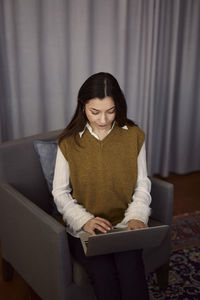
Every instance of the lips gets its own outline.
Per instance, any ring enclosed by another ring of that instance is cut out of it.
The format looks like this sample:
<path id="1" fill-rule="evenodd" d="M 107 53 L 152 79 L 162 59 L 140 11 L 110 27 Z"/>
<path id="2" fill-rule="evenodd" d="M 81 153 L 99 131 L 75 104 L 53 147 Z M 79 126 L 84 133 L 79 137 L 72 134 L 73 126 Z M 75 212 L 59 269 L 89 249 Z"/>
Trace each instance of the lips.
<path id="1" fill-rule="evenodd" d="M 107 127 L 107 125 L 97 125 L 102 128 Z"/>

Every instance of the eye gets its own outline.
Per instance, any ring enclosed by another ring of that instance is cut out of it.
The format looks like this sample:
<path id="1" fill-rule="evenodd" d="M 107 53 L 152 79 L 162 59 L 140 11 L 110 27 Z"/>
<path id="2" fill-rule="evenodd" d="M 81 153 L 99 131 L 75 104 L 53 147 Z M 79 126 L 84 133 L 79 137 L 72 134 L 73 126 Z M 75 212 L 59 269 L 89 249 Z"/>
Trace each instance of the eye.
<path id="1" fill-rule="evenodd" d="M 99 113 L 100 112 L 95 112 L 91 111 L 92 114 L 94 115 L 98 115 Z"/>
<path id="2" fill-rule="evenodd" d="M 112 114 L 115 113 L 115 109 L 113 110 L 108 112 L 108 114 Z"/>

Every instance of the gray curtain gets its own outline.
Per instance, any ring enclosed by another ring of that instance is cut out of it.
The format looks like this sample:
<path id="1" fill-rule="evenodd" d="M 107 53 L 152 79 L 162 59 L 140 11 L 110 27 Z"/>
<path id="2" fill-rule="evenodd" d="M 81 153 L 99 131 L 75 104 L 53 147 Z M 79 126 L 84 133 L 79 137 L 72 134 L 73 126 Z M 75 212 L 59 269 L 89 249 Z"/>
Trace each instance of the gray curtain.
<path id="1" fill-rule="evenodd" d="M 147 154 L 149 174 L 159 173 L 166 177 L 170 172 L 183 173 L 200 170 L 200 61 L 199 57 L 200 49 L 200 0 L 0 0 L 0 117 L 0 137 L 2 141 L 18 138 L 41 132 L 65 127 L 72 115 L 76 106 L 76 100 L 78 89 L 86 78 L 94 73 L 102 71 L 110 72 L 116 77 L 125 93 L 129 111 L 128 116 L 133 119 L 146 133 Z"/>

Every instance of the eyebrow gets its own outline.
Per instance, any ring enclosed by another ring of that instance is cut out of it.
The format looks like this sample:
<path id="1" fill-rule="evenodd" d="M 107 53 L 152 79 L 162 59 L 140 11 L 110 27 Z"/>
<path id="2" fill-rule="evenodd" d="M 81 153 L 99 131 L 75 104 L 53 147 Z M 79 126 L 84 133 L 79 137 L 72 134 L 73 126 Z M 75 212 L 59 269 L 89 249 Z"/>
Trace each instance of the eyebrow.
<path id="1" fill-rule="evenodd" d="M 107 111 L 111 110 L 115 108 L 115 106 L 112 107 L 107 110 Z M 100 110 L 93 108 L 89 108 L 92 110 L 98 111 Z"/>

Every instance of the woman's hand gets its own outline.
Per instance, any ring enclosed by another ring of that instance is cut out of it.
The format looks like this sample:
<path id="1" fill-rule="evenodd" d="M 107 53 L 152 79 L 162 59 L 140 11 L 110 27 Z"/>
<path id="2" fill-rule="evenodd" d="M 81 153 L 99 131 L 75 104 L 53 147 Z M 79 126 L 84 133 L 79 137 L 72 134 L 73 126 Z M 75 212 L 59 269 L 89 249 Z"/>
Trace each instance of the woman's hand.
<path id="1" fill-rule="evenodd" d="M 147 227 L 142 221 L 134 219 L 131 219 L 128 223 L 127 231 L 128 230 L 133 230 L 138 229 L 147 228 Z"/>
<path id="2" fill-rule="evenodd" d="M 105 233 L 112 228 L 112 224 L 107 220 L 103 218 L 98 217 L 94 217 L 96 218 L 91 219 L 85 223 L 84 227 L 83 225 L 83 230 L 91 234 L 91 235 L 95 235 L 95 229 L 101 231 L 99 232 Z"/>

